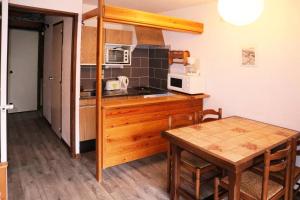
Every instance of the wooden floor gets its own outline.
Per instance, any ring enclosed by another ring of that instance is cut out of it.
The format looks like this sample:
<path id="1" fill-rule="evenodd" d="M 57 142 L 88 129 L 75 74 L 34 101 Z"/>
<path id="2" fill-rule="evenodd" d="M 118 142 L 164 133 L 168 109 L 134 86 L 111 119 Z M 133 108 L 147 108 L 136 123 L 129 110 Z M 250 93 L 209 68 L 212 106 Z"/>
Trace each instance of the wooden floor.
<path id="1" fill-rule="evenodd" d="M 144 199 L 148 200 L 157 199 L 161 200 L 170 198 L 166 191 L 166 157 L 162 154 L 130 163 L 107 169 L 104 173 L 104 181 L 99 185 L 95 179 L 95 152 L 84 154 L 80 160 L 71 159 L 68 151 L 66 148 L 52 131 L 46 121 L 36 112 L 31 112 L 27 113 L 13 114 L 8 115 L 8 161 L 9 165 L 8 172 L 8 200 L 94 200 L 98 199 L 117 200 L 127 200 Z M 202 186 L 202 194 L 209 194 L 210 186 Z"/>
<path id="2" fill-rule="evenodd" d="M 166 161 L 164 155 L 160 155 L 122 165 L 105 170 L 103 183 L 98 184 L 94 177 L 95 171 L 95 152 L 83 154 L 81 160 L 75 160 L 71 159 L 67 149 L 51 130 L 46 121 L 36 112 L 28 112 L 30 113 L 10 114 L 8 117 L 8 158 L 9 165 L 8 174 L 8 191 L 9 200 L 37 200 L 41 199 L 54 200 L 73 200 L 82 199 L 86 200 L 103 199 L 150 199 L 168 199 L 169 195 L 166 192 Z"/>

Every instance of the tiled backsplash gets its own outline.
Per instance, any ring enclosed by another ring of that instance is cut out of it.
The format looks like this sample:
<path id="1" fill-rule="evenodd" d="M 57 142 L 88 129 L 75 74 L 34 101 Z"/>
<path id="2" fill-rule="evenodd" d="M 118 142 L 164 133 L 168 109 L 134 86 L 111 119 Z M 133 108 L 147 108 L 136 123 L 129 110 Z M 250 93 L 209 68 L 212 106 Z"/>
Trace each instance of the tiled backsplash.
<path id="1" fill-rule="evenodd" d="M 104 72 L 104 78 L 105 80 L 117 78 L 119 76 L 127 76 L 129 79 L 129 86 L 127 87 L 135 87 L 144 86 L 148 87 L 149 85 L 149 49 L 139 49 L 137 48 L 133 51 L 132 56 L 132 61 L 131 66 L 126 66 L 125 65 L 123 69 L 116 68 L 110 69 L 105 69 Z"/>
<path id="2" fill-rule="evenodd" d="M 96 65 L 85 65 L 81 66 L 81 89 L 95 89 L 96 87 Z"/>
<path id="3" fill-rule="evenodd" d="M 153 49 L 137 48 L 133 51 L 132 58 L 132 62 L 131 66 L 126 66 L 122 69 L 117 68 L 109 69 L 104 69 L 104 78 L 105 80 L 118 78 L 116 77 L 120 76 L 127 76 L 129 79 L 129 87 L 147 86 L 164 89 L 167 89 L 167 75 L 169 66 L 168 63 L 168 49 Z M 96 65 L 85 65 L 81 67 L 81 89 L 96 89 Z"/>
<path id="4" fill-rule="evenodd" d="M 150 49 L 149 52 L 149 85 L 152 87 L 164 89 L 167 89 L 167 78 L 169 66 L 168 61 L 168 49 Z"/>

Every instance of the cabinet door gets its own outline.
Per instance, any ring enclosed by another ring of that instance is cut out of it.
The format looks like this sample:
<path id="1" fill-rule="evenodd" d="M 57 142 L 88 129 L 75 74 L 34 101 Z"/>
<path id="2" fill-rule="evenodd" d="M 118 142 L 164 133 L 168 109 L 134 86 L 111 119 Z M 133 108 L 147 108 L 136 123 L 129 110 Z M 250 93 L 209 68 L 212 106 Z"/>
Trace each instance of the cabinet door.
<path id="1" fill-rule="evenodd" d="M 89 140 L 96 139 L 96 107 L 94 106 L 87 106 L 85 107 L 81 107 L 80 110 L 80 140 L 83 141 Z"/>
<path id="2" fill-rule="evenodd" d="M 81 47 L 81 64 L 96 64 L 96 60 L 97 56 L 96 54 L 97 50 L 97 28 L 93 27 L 83 26 L 82 28 Z"/>
<path id="3" fill-rule="evenodd" d="M 170 116 L 169 122 L 170 126 L 170 129 L 172 129 L 187 126 L 195 124 L 196 120 L 195 119 L 195 113 L 193 112 L 191 113 L 177 114 Z"/>
<path id="4" fill-rule="evenodd" d="M 132 31 L 117 30 L 109 29 L 105 29 L 105 43 L 118 44 L 122 44 L 131 45 L 132 43 Z"/>

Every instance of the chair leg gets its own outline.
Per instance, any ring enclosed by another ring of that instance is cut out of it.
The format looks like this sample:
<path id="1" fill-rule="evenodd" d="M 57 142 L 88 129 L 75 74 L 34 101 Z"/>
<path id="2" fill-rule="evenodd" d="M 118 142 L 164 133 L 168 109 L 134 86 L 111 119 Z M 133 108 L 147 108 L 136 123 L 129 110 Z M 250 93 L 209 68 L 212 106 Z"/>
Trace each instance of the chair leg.
<path id="1" fill-rule="evenodd" d="M 220 182 L 219 178 L 215 178 L 214 181 L 214 200 L 219 200 L 219 186 Z"/>
<path id="2" fill-rule="evenodd" d="M 294 200 L 299 192 L 300 188 L 300 184 L 298 183 L 294 184 L 297 185 L 297 189 L 295 189 L 293 193 L 294 198 Z"/>
<path id="3" fill-rule="evenodd" d="M 167 160 L 167 192 L 170 193 L 171 187 L 171 173 L 172 175 L 171 171 L 172 169 L 171 154 L 171 148 L 169 143 L 168 147 Z"/>
<path id="4" fill-rule="evenodd" d="M 201 190 L 200 185 L 200 178 L 201 176 L 200 169 L 196 169 L 196 173 L 195 176 L 196 174 L 195 187 L 195 196 L 196 200 L 200 200 L 200 188 Z"/>

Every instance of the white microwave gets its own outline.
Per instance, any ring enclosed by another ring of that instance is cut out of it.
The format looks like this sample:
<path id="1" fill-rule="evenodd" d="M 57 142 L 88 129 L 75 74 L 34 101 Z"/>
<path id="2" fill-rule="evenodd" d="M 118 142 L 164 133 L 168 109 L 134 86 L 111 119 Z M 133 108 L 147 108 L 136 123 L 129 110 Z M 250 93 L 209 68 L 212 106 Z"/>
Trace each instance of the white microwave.
<path id="1" fill-rule="evenodd" d="M 127 45 L 120 45 L 106 44 L 105 47 L 105 64 L 108 65 L 131 65 L 131 46 Z"/>
<path id="2" fill-rule="evenodd" d="M 204 86 L 203 79 L 200 75 L 196 75 L 178 74 L 172 73 L 171 75 L 169 72 L 168 77 L 168 89 L 184 93 L 191 94 L 199 94 L 204 93 Z"/>

